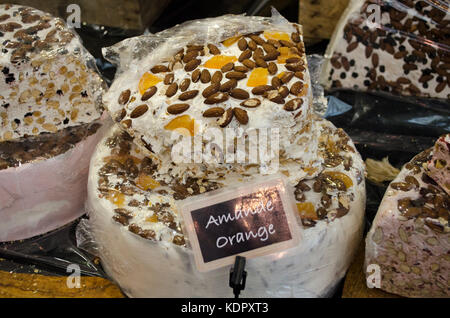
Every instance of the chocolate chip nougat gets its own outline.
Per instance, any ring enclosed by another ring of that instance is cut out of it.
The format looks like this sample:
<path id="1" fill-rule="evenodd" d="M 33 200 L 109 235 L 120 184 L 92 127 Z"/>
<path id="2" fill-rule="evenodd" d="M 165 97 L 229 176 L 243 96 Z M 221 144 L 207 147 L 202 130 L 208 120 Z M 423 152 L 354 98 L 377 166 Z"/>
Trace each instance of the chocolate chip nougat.
<path id="1" fill-rule="evenodd" d="M 410 0 L 388 1 L 366 0 L 352 0 L 338 23 L 326 53 L 327 60 L 321 76 L 321 82 L 329 89 L 336 89 L 340 88 L 367 91 L 380 91 L 396 94 L 438 98 L 445 99 L 450 98 L 450 31 L 449 27 L 450 17 L 449 3 L 441 1 L 437 3 L 429 1 Z M 370 29 L 367 22 L 374 22 L 373 17 L 379 10 L 380 14 L 379 26 Z"/>

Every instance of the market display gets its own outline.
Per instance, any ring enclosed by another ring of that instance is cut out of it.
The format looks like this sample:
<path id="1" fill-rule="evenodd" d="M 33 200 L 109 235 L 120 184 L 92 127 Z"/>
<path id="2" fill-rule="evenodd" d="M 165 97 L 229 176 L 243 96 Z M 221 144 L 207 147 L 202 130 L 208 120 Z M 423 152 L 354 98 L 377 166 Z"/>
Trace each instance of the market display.
<path id="1" fill-rule="evenodd" d="M 72 221 L 83 214 L 83 203 L 86 193 L 86 186 L 89 158 L 100 136 L 97 132 L 101 124 L 101 110 L 102 80 L 92 67 L 92 58 L 83 47 L 75 33 L 66 27 L 63 21 L 38 10 L 27 7 L 8 5 L 0 5 L 0 33 L 2 40 L 2 51 L 0 62 L 2 80 L 0 86 L 0 241 L 18 240 L 44 233 Z"/>
<path id="2" fill-rule="evenodd" d="M 343 14 L 335 30 L 325 55 L 327 61 L 322 74 L 322 82 L 326 88 L 337 89 L 341 88 L 368 91 L 379 91 L 403 95 L 430 97 L 446 99 L 450 98 L 450 61 L 449 36 L 450 32 L 448 25 L 450 18 L 448 3 L 442 2 L 404 0 L 390 1 L 352 0 Z"/>
<path id="3" fill-rule="evenodd" d="M 450 198 L 440 185 L 450 179 L 450 173 L 444 162 L 450 154 L 450 150 L 446 141 L 450 135 L 441 137 L 433 148 L 420 153 L 404 166 L 400 173 L 390 185 L 380 205 L 379 209 L 366 240 L 366 267 L 373 263 L 380 266 L 381 273 L 380 288 L 389 292 L 409 297 L 449 297 L 449 282 L 450 258 L 448 252 L 450 248 L 450 229 L 449 224 Z M 431 173 L 426 169 L 431 166 Z"/>

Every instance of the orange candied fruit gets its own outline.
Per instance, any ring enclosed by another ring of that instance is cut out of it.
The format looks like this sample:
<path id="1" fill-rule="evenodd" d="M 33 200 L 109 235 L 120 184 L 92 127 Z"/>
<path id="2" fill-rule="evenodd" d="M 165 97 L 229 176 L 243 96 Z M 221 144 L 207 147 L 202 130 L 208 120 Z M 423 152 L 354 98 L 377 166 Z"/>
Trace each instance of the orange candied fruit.
<path id="1" fill-rule="evenodd" d="M 331 171 L 327 171 L 322 173 L 326 176 L 330 176 L 330 178 L 335 179 L 337 179 L 343 182 L 345 185 L 347 189 L 354 185 L 353 184 L 353 183 L 350 177 L 349 177 L 345 174 L 341 172 Z"/>
<path id="2" fill-rule="evenodd" d="M 162 81 L 162 79 L 148 72 L 147 72 L 145 73 L 144 73 L 139 82 L 138 86 L 140 94 L 143 95 L 147 90 L 149 88 L 156 85 L 158 83 Z"/>
<path id="3" fill-rule="evenodd" d="M 137 177 L 136 182 L 136 186 L 141 189 L 145 191 L 149 190 L 150 189 L 152 190 L 160 186 L 160 183 L 155 180 L 151 177 L 145 174 L 142 173 Z"/>
<path id="4" fill-rule="evenodd" d="M 297 203 L 297 206 L 298 212 L 301 218 L 304 219 L 317 220 L 318 218 L 315 209 L 314 205 L 310 202 L 304 202 L 302 203 Z"/>
<path id="5" fill-rule="evenodd" d="M 205 62 L 204 67 L 214 69 L 219 69 L 221 68 L 228 63 L 237 61 L 237 60 L 236 56 L 219 55 L 215 55 L 207 61 Z"/>
<path id="6" fill-rule="evenodd" d="M 280 54 L 277 59 L 277 62 L 281 64 L 285 63 L 286 59 L 293 57 L 299 57 L 298 55 L 291 52 L 288 47 L 279 47 L 278 50 L 280 53 Z"/>
<path id="7" fill-rule="evenodd" d="M 223 45 L 227 47 L 231 46 L 232 45 L 238 41 L 239 41 L 242 36 L 238 35 L 239 36 L 235 36 L 227 39 L 222 42 Z"/>
<path id="8" fill-rule="evenodd" d="M 146 218 L 146 221 L 149 222 L 154 223 L 158 222 L 158 218 L 155 212 L 152 216 Z"/>
<path id="9" fill-rule="evenodd" d="M 247 86 L 250 87 L 254 87 L 262 85 L 266 85 L 268 80 L 268 69 L 266 68 L 255 68 L 251 73 L 247 82 Z"/>
<path id="10" fill-rule="evenodd" d="M 188 115 L 183 115 L 175 118 L 168 123 L 164 128 L 167 130 L 175 130 L 180 129 L 180 133 L 184 135 L 188 135 L 186 133 L 187 130 L 191 136 L 194 136 L 195 132 L 195 120 Z"/>
<path id="11" fill-rule="evenodd" d="M 117 191 L 111 190 L 110 190 L 107 196 L 107 199 L 113 204 L 119 207 L 122 207 L 124 204 L 125 199 L 125 195 L 122 193 Z"/>
<path id="12" fill-rule="evenodd" d="M 263 35 L 267 40 L 271 39 L 276 40 L 281 40 L 290 41 L 290 38 L 288 34 L 283 32 L 265 31 L 263 34 Z"/>

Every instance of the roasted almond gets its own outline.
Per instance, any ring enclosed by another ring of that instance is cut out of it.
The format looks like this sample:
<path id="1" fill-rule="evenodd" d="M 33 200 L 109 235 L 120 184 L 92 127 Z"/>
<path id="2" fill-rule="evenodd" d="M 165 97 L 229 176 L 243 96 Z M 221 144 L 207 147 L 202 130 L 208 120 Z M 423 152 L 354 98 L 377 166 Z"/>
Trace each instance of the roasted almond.
<path id="1" fill-rule="evenodd" d="M 170 84 L 166 91 L 166 94 L 164 94 L 168 97 L 171 97 L 175 95 L 177 93 L 178 89 L 178 85 L 175 81 L 174 83 Z"/>
<path id="2" fill-rule="evenodd" d="M 197 81 L 200 79 L 201 71 L 198 69 L 197 69 L 193 72 L 192 73 L 191 78 L 193 83 L 199 82 Z"/>
<path id="3" fill-rule="evenodd" d="M 266 44 L 265 40 L 264 40 L 260 37 L 257 35 L 252 35 L 248 36 L 257 44 L 259 45 L 263 45 L 265 42 Z"/>
<path id="4" fill-rule="evenodd" d="M 290 90 L 291 94 L 298 96 L 302 91 L 303 87 L 303 83 L 301 81 L 297 81 L 292 85 Z"/>
<path id="5" fill-rule="evenodd" d="M 231 71 L 234 67 L 234 63 L 232 62 L 230 62 L 228 63 L 223 66 L 222 65 L 221 71 L 224 73 Z"/>
<path id="6" fill-rule="evenodd" d="M 225 111 L 223 108 L 219 107 L 212 107 L 203 112 L 203 117 L 219 117 L 223 115 Z"/>
<path id="7" fill-rule="evenodd" d="M 234 98 L 239 99 L 247 99 L 249 98 L 249 94 L 246 90 L 238 88 L 235 88 L 230 91 L 230 95 Z"/>
<path id="8" fill-rule="evenodd" d="M 265 43 L 262 45 L 263 49 L 267 52 L 265 53 L 269 53 L 272 52 L 277 51 L 275 47 L 269 43 Z"/>
<path id="9" fill-rule="evenodd" d="M 223 75 L 221 71 L 216 71 L 213 75 L 211 79 L 211 82 L 214 83 L 220 83 L 223 77 Z"/>
<path id="10" fill-rule="evenodd" d="M 231 71 L 227 73 L 226 73 L 225 77 L 229 79 L 234 79 L 239 80 L 245 78 L 246 78 L 246 74 L 241 72 Z"/>
<path id="11" fill-rule="evenodd" d="M 207 46 L 209 50 L 210 53 L 214 55 L 217 55 L 221 53 L 219 49 L 213 44 L 208 44 Z"/>
<path id="12" fill-rule="evenodd" d="M 248 69 L 252 69 L 255 68 L 256 64 L 252 60 L 248 59 L 247 59 L 243 61 L 242 60 L 242 64 L 246 66 Z"/>
<path id="13" fill-rule="evenodd" d="M 242 65 L 238 65 L 240 66 L 234 66 L 234 71 L 245 73 L 248 72 L 249 69 L 246 67 Z"/>
<path id="14" fill-rule="evenodd" d="M 300 42 L 300 37 L 299 33 L 295 32 L 291 34 L 291 38 L 293 42 L 298 43 Z"/>
<path id="15" fill-rule="evenodd" d="M 263 95 L 266 91 L 271 90 L 273 90 L 273 87 L 269 85 L 260 85 L 258 86 L 257 86 L 252 89 L 252 93 L 255 95 Z"/>
<path id="16" fill-rule="evenodd" d="M 151 70 L 152 73 L 158 73 L 165 72 L 169 71 L 168 67 L 163 65 L 157 65 L 151 68 Z"/>
<path id="17" fill-rule="evenodd" d="M 184 63 L 187 63 L 196 58 L 199 54 L 199 52 L 197 51 L 191 51 L 187 53 L 186 53 L 183 58 L 184 59 L 182 59 Z"/>
<path id="18" fill-rule="evenodd" d="M 212 84 L 204 89 L 202 93 L 202 96 L 206 98 L 214 94 L 219 91 L 220 85 L 221 84 L 217 82 L 213 82 Z"/>
<path id="19" fill-rule="evenodd" d="M 301 71 L 305 71 L 305 70 L 304 66 L 300 63 L 288 63 L 285 65 L 286 69 L 287 69 L 293 72 Z"/>
<path id="20" fill-rule="evenodd" d="M 195 69 L 200 65 L 201 61 L 200 59 L 194 59 L 185 64 L 184 70 L 187 72 L 193 71 Z"/>
<path id="21" fill-rule="evenodd" d="M 181 103 L 179 104 L 175 104 L 171 105 L 167 108 L 167 112 L 170 114 L 176 115 L 174 114 L 179 114 L 187 110 L 190 106 L 189 104 Z"/>
<path id="22" fill-rule="evenodd" d="M 248 43 L 248 48 L 253 51 L 255 51 L 257 48 L 257 43 L 252 40 L 251 39 Z"/>
<path id="23" fill-rule="evenodd" d="M 276 48 L 282 47 L 281 46 L 281 45 L 278 40 L 272 39 L 268 39 L 267 42 L 268 43 L 275 47 Z"/>
<path id="24" fill-rule="evenodd" d="M 257 58 L 263 58 L 264 54 L 263 50 L 259 47 L 253 52 L 253 56 L 252 56 L 255 61 L 256 61 Z"/>
<path id="25" fill-rule="evenodd" d="M 248 116 L 247 111 L 240 108 L 233 108 L 233 111 L 234 115 L 240 124 L 245 125 L 248 123 Z"/>
<path id="26" fill-rule="evenodd" d="M 237 80 L 233 79 L 230 80 L 222 84 L 219 89 L 222 92 L 227 92 L 236 87 L 237 85 Z"/>
<path id="27" fill-rule="evenodd" d="M 270 75 L 275 75 L 277 73 L 278 69 L 277 64 L 273 62 L 269 62 L 268 65 L 268 71 Z"/>
<path id="28" fill-rule="evenodd" d="M 262 58 L 261 57 L 257 57 L 253 60 L 255 60 L 256 65 L 260 67 L 267 68 L 268 66 L 267 62 Z"/>
<path id="29" fill-rule="evenodd" d="M 180 100 L 188 100 L 193 98 L 197 95 L 199 91 L 197 90 L 189 90 L 191 91 L 187 91 L 179 95 L 178 98 Z"/>
<path id="30" fill-rule="evenodd" d="M 372 56 L 372 63 L 375 68 L 378 66 L 379 62 L 379 57 L 377 53 L 374 53 Z"/>
<path id="31" fill-rule="evenodd" d="M 183 92 L 187 90 L 189 88 L 191 81 L 189 78 L 185 78 L 180 84 L 179 89 L 180 87 L 181 92 Z"/>
<path id="32" fill-rule="evenodd" d="M 280 86 L 282 87 L 278 88 L 278 93 L 284 98 L 288 96 L 289 94 L 289 89 L 285 86 Z"/>
<path id="33" fill-rule="evenodd" d="M 132 92 L 128 89 L 123 91 L 122 91 L 120 95 L 119 94 L 118 103 L 121 105 L 123 105 L 127 103 L 130 97 L 131 93 Z"/>
<path id="34" fill-rule="evenodd" d="M 132 125 L 132 121 L 131 119 L 128 119 L 121 121 L 121 125 L 126 128 L 130 128 Z"/>
<path id="35" fill-rule="evenodd" d="M 149 107 L 145 104 L 143 104 L 138 106 L 131 112 L 130 117 L 131 118 L 137 118 L 141 116 L 147 112 L 148 108 Z"/>
<path id="36" fill-rule="evenodd" d="M 247 40 L 246 42 L 245 38 L 241 38 L 238 42 L 238 46 L 241 51 L 245 51 L 247 48 Z"/>
<path id="37" fill-rule="evenodd" d="M 211 78 L 211 76 L 208 70 L 207 69 L 203 69 L 201 72 L 200 78 L 201 82 L 205 84 L 206 83 L 210 82 Z"/>
<path id="38" fill-rule="evenodd" d="M 289 57 L 291 58 L 287 58 L 285 61 L 285 63 L 297 63 L 301 62 L 301 59 L 298 57 Z"/>
<path id="39" fill-rule="evenodd" d="M 277 51 L 273 51 L 268 53 L 262 57 L 264 59 L 262 60 L 268 61 L 272 61 L 277 59 L 277 57 L 281 54 Z"/>
<path id="40" fill-rule="evenodd" d="M 155 86 L 150 87 L 143 95 L 142 94 L 141 101 L 145 101 L 149 99 L 157 92 L 157 87 Z"/>
<path id="41" fill-rule="evenodd" d="M 122 121 L 124 117 L 125 117 L 127 113 L 125 109 L 121 109 L 121 110 L 117 112 L 117 114 L 115 118 L 115 121 L 118 122 Z"/>
<path id="42" fill-rule="evenodd" d="M 290 41 L 283 40 L 279 40 L 280 44 L 285 47 L 289 47 L 289 48 L 294 46 L 294 44 Z"/>
<path id="43" fill-rule="evenodd" d="M 275 88 L 279 88 L 282 84 L 281 79 L 276 76 L 274 76 L 271 81 L 271 85 Z"/>
<path id="44" fill-rule="evenodd" d="M 232 108 L 228 108 L 223 114 L 222 117 L 216 122 L 220 125 L 219 126 L 223 128 L 227 126 L 231 121 L 233 117 L 233 110 Z"/>
<path id="45" fill-rule="evenodd" d="M 261 103 L 259 99 L 255 98 L 251 98 L 242 102 L 240 105 L 245 107 L 252 108 L 259 106 Z"/>
<path id="46" fill-rule="evenodd" d="M 169 85 L 173 83 L 174 79 L 174 75 L 173 73 L 170 73 L 166 74 L 166 75 L 164 79 L 164 83 L 165 85 Z"/>
<path id="47" fill-rule="evenodd" d="M 304 73 L 301 71 L 297 71 L 299 72 L 295 72 L 294 75 L 296 77 L 302 80 L 304 79 Z"/>
<path id="48" fill-rule="evenodd" d="M 294 73 L 292 72 L 285 72 L 280 79 L 281 79 L 282 83 L 286 84 L 291 80 L 294 75 Z"/>
<path id="49" fill-rule="evenodd" d="M 239 62 L 241 62 L 245 60 L 245 59 L 249 59 L 252 55 L 252 51 L 249 49 L 247 49 L 241 53 L 238 59 Z"/>
<path id="50" fill-rule="evenodd" d="M 295 98 L 290 100 L 282 107 L 287 111 L 294 111 L 296 110 L 302 105 L 303 101 L 301 98 Z"/>
<path id="51" fill-rule="evenodd" d="M 227 93 L 221 92 L 216 92 L 205 99 L 205 104 L 214 104 L 226 101 L 229 97 Z"/>
<path id="52" fill-rule="evenodd" d="M 283 97 L 279 94 L 278 90 L 271 90 L 273 91 L 268 91 L 264 94 L 266 98 L 267 98 L 271 101 L 278 104 L 284 104 L 285 102 Z"/>

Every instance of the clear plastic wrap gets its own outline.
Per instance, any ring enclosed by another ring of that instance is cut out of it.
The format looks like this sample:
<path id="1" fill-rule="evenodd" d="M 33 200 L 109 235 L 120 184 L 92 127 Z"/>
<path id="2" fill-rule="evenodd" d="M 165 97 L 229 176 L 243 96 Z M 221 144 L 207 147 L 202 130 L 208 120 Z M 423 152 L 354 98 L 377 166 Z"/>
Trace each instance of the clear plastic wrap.
<path id="1" fill-rule="evenodd" d="M 327 61 L 320 81 L 329 89 L 351 89 L 377 91 L 398 95 L 430 97 L 448 100 L 450 94 L 450 73 L 449 69 L 450 55 L 450 50 L 448 22 L 450 21 L 449 6 L 447 1 L 385 0 L 352 0 L 338 23 L 325 55 Z"/>

